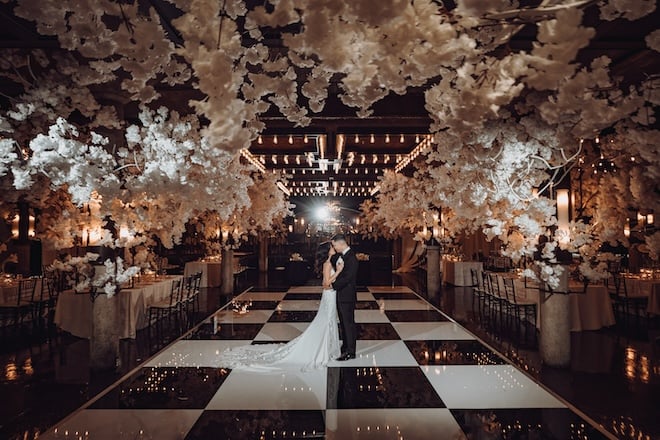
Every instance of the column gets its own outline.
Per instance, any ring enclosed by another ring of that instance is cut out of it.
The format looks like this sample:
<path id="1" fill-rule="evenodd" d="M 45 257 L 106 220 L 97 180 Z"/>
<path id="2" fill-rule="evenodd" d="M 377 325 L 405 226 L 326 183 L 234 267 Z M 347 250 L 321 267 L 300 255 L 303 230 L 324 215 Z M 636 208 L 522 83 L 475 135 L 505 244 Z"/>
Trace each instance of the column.
<path id="1" fill-rule="evenodd" d="M 90 340 L 90 368 L 94 370 L 107 370 L 116 368 L 117 364 L 119 345 L 119 298 L 116 296 L 109 298 L 106 294 L 101 294 L 93 301 L 92 308 L 92 334 Z"/>
<path id="2" fill-rule="evenodd" d="M 234 251 L 230 249 L 225 249 L 223 248 L 222 252 L 221 267 L 222 279 L 221 290 L 222 294 L 229 295 L 233 295 L 234 291 Z"/>
<path id="3" fill-rule="evenodd" d="M 427 292 L 429 299 L 439 293 L 441 285 L 440 264 L 440 247 L 436 245 L 428 245 L 426 250 L 427 270 Z"/>
<path id="4" fill-rule="evenodd" d="M 258 266 L 260 272 L 268 272 L 268 263 L 269 241 L 269 237 L 267 232 L 261 232 L 259 235 L 259 259 Z"/>
<path id="5" fill-rule="evenodd" d="M 570 297 L 568 293 L 569 267 L 563 266 L 564 270 L 560 278 L 560 284 L 553 294 L 545 293 L 546 298 L 541 297 L 540 306 L 540 331 L 539 350 L 544 364 L 554 367 L 568 367 L 570 364 L 571 340 L 570 331 Z"/>

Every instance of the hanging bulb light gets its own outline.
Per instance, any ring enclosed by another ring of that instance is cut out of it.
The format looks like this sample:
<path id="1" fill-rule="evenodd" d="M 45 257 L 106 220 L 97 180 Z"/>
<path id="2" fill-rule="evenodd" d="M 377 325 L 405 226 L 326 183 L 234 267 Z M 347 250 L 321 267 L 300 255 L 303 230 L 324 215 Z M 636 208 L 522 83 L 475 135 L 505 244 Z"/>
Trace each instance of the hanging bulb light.
<path id="1" fill-rule="evenodd" d="M 259 135 L 257 140 L 258 144 L 263 144 L 263 139 L 261 135 Z"/>
<path id="2" fill-rule="evenodd" d="M 303 140 L 305 144 L 308 143 L 309 139 L 307 134 L 305 134 Z"/>
<path id="3" fill-rule="evenodd" d="M 374 134 L 371 134 L 370 137 L 370 142 L 371 144 L 375 143 L 375 139 Z"/>
<path id="4" fill-rule="evenodd" d="M 278 136 L 276 135 L 274 135 L 273 139 L 273 143 L 276 144 L 278 144 Z"/>
<path id="5" fill-rule="evenodd" d="M 400 136 L 399 142 L 400 140 L 400 143 L 404 143 L 405 139 L 404 140 L 404 136 L 402 133 Z"/>
<path id="6" fill-rule="evenodd" d="M 415 136 L 415 143 L 419 143 L 419 136 L 417 133 Z"/>
<path id="7" fill-rule="evenodd" d="M 390 138 L 389 134 L 386 134 L 385 139 L 385 143 L 389 143 L 390 142 Z"/>
<path id="8" fill-rule="evenodd" d="M 354 143 L 358 144 L 359 142 L 359 138 L 358 134 L 355 134 L 354 139 Z"/>
<path id="9" fill-rule="evenodd" d="M 293 139 L 292 135 L 289 135 L 288 140 L 289 144 L 293 144 Z"/>

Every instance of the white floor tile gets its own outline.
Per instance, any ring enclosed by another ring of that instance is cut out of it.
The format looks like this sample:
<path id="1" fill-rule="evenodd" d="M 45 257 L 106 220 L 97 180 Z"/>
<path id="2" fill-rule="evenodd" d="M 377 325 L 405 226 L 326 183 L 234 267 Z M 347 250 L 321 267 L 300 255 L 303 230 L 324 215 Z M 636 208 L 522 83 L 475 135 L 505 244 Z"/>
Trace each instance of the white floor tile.
<path id="1" fill-rule="evenodd" d="M 378 310 L 355 310 L 355 323 L 376 323 L 389 322 L 389 318 L 385 315 L 384 311 Z"/>
<path id="2" fill-rule="evenodd" d="M 279 303 L 276 310 L 287 311 L 315 311 L 319 309 L 320 300 L 286 300 Z"/>
<path id="3" fill-rule="evenodd" d="M 422 369 L 441 398 L 448 408 L 465 409 L 515 408 L 564 408 L 563 404 L 553 396 L 511 365 L 489 365 L 483 366 L 469 365 L 467 366 L 426 366 Z"/>
<path id="4" fill-rule="evenodd" d="M 215 395 L 208 404 L 206 409 L 272 409 L 285 410 L 308 409 L 326 409 L 326 391 L 327 371 L 325 368 L 308 372 L 284 370 L 269 372 L 259 371 L 233 370 Z"/>
<path id="5" fill-rule="evenodd" d="M 360 301 L 374 301 L 375 299 L 375 297 L 369 292 L 357 292 L 357 300 Z"/>
<path id="6" fill-rule="evenodd" d="M 331 440 L 357 439 L 412 440 L 443 439 L 457 440 L 466 438 L 455 420 L 447 409 L 438 408 L 424 409 L 416 408 L 414 409 L 367 409 L 333 410 L 326 410 L 326 439 Z"/>
<path id="7" fill-rule="evenodd" d="M 456 323 L 450 322 L 400 322 L 398 323 L 392 323 L 395 329 L 403 340 L 472 340 L 476 338 L 466 331 L 463 327 Z"/>
<path id="8" fill-rule="evenodd" d="M 399 299 L 393 300 L 379 299 L 377 301 L 381 309 L 386 310 L 435 310 L 430 304 L 425 301 L 418 299 Z"/>
<path id="9" fill-rule="evenodd" d="M 201 414 L 202 410 L 143 409 L 137 410 L 119 409 L 103 410 L 99 409 L 91 410 L 87 409 L 79 412 L 70 418 L 58 424 L 39 438 L 48 439 L 92 439 L 96 440 L 135 439 L 182 439 L 192 427 Z"/>
<path id="10" fill-rule="evenodd" d="M 145 366 L 150 367 L 220 367 L 219 359 L 221 354 L 226 350 L 240 346 L 250 345 L 251 340 L 181 340 L 176 342 L 171 346 L 146 363 Z"/>
<path id="11" fill-rule="evenodd" d="M 226 324 L 258 324 L 267 322 L 274 310 L 250 310 L 249 312 L 242 314 L 237 313 L 231 310 L 227 310 L 225 311 L 218 312 L 214 315 L 217 317 L 219 323 Z"/>
<path id="12" fill-rule="evenodd" d="M 278 322 L 274 323 L 266 323 L 254 339 L 256 341 L 288 341 L 298 336 L 309 326 L 309 322 L 289 322 L 281 323 Z"/>
<path id="13" fill-rule="evenodd" d="M 356 346 L 356 358 L 346 361 L 332 361 L 327 365 L 330 367 L 358 367 L 377 366 L 381 367 L 392 366 L 417 366 L 418 364 L 403 341 L 383 340 L 358 340 Z"/>

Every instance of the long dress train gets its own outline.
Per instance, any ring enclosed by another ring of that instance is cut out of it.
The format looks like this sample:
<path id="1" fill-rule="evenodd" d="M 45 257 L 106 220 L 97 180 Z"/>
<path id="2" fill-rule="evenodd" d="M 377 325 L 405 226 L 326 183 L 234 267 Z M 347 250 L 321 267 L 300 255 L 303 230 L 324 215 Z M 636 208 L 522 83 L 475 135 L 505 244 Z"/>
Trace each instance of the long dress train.
<path id="1" fill-rule="evenodd" d="M 259 369 L 298 368 L 304 371 L 325 367 L 330 360 L 340 356 L 340 346 L 337 322 L 338 318 L 336 304 L 336 291 L 332 289 L 324 289 L 322 295 L 318 311 L 315 317 L 302 334 L 285 344 L 274 344 L 252 345 L 239 347 L 225 351 L 220 358 L 220 367 L 236 369 Z"/>

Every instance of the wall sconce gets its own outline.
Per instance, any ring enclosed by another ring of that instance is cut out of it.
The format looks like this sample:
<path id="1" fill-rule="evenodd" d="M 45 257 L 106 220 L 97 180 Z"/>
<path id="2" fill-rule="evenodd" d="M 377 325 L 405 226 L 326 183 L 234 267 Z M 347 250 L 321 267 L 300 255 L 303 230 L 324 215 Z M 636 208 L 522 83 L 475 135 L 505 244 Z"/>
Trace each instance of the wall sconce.
<path id="1" fill-rule="evenodd" d="M 31 215 L 29 216 L 28 235 L 30 237 L 35 237 L 36 233 L 35 232 L 35 217 Z"/>
<path id="2" fill-rule="evenodd" d="M 556 191 L 558 228 L 565 233 L 566 240 L 569 236 L 569 204 L 570 206 L 569 189 L 557 189 Z"/>

